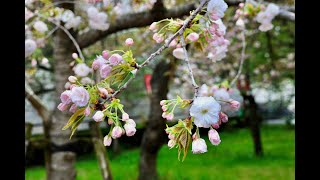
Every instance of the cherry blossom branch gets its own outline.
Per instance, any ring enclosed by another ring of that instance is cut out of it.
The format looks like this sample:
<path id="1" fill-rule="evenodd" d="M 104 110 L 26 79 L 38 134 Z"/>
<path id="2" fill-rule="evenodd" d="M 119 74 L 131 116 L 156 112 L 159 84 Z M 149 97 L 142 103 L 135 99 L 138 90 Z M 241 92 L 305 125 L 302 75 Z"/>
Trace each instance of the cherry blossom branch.
<path id="1" fill-rule="evenodd" d="M 155 52 L 150 55 L 143 63 L 139 65 L 137 63 L 136 68 L 136 73 L 143 67 L 148 65 L 157 55 L 160 55 L 163 50 L 169 47 L 169 44 L 179 35 L 183 34 L 183 33 L 189 24 L 196 16 L 201 10 L 209 0 L 202 0 L 198 8 L 194 11 L 191 14 L 184 22 L 180 29 L 172 36 L 168 38 L 164 41 L 165 43 Z M 119 94 L 123 89 L 127 88 L 128 84 L 134 79 L 134 76 L 132 76 L 125 84 L 116 91 L 110 97 L 106 99 L 106 101 L 109 100 Z"/>
<path id="2" fill-rule="evenodd" d="M 58 27 L 62 30 L 63 30 L 73 43 L 76 48 L 77 51 L 79 55 L 82 60 L 86 60 L 85 59 L 82 53 L 81 49 L 79 45 L 75 39 L 71 34 L 65 27 L 61 26 L 61 25 L 50 18 L 47 18 L 38 13 L 34 13 L 39 17 L 41 17 L 57 26 Z"/>
<path id="3" fill-rule="evenodd" d="M 240 60 L 240 64 L 237 74 L 231 82 L 230 85 L 230 87 L 233 86 L 236 81 L 237 81 L 241 74 L 243 67 L 245 56 L 246 43 L 245 36 L 245 32 L 246 30 L 244 26 L 242 29 L 241 35 L 242 41 L 242 47 Z"/>
<path id="4" fill-rule="evenodd" d="M 181 43 L 185 56 L 185 61 L 187 62 L 189 73 L 190 76 L 192 81 L 192 85 L 194 88 L 194 96 L 196 99 L 198 92 L 199 86 L 196 84 L 193 73 L 190 63 L 188 53 L 186 49 L 186 45 L 185 40 L 182 32 L 180 35 L 180 39 Z"/>

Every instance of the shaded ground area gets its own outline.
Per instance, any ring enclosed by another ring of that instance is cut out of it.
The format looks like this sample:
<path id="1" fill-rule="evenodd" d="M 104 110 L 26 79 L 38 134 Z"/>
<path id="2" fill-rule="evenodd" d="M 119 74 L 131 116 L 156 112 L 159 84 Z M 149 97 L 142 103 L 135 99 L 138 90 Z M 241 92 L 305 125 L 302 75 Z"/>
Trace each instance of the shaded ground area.
<path id="1" fill-rule="evenodd" d="M 195 155 L 190 152 L 184 162 L 177 161 L 177 150 L 173 149 L 169 150 L 168 146 L 163 146 L 160 152 L 158 162 L 158 170 L 161 179 L 197 179 L 201 180 L 208 179 L 220 180 L 235 179 L 249 179 L 270 180 L 268 179 L 286 180 L 295 179 L 295 134 L 294 129 L 280 125 L 266 126 L 262 127 L 262 139 L 265 156 L 261 158 L 257 158 L 253 156 L 253 146 L 250 133 L 247 129 L 238 129 L 230 131 L 225 131 L 220 134 L 222 142 L 219 146 L 214 146 L 208 143 L 208 152 L 204 154 Z M 115 180 L 124 179 L 137 179 L 138 174 L 139 148 L 134 150 L 124 151 L 121 155 L 114 157 L 110 156 L 112 174 Z M 81 180 L 85 180 L 89 179 L 98 180 L 102 179 L 100 173 L 96 159 L 94 154 L 86 156 L 79 157 L 76 166 L 78 172 L 77 179 Z M 26 168 L 25 180 L 45 180 L 45 172 L 43 167 L 33 167 L 31 168 Z M 202 137 L 207 140 L 207 137 Z"/>

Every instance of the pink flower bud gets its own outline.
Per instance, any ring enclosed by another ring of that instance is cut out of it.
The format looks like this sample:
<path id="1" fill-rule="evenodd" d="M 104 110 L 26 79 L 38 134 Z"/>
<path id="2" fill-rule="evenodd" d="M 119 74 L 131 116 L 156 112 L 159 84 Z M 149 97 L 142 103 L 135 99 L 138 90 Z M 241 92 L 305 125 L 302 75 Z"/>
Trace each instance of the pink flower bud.
<path id="1" fill-rule="evenodd" d="M 122 60 L 123 62 L 122 56 L 118 54 L 115 54 L 111 55 L 111 57 L 109 59 L 111 65 L 116 65 L 120 63 Z"/>
<path id="2" fill-rule="evenodd" d="M 245 7 L 244 6 L 244 3 L 240 3 L 239 6 L 241 8 Z"/>
<path id="3" fill-rule="evenodd" d="M 221 112 L 219 114 L 219 119 L 224 123 L 228 122 L 228 117 L 225 113 Z"/>
<path id="4" fill-rule="evenodd" d="M 77 53 L 73 53 L 72 56 L 73 59 L 77 59 L 78 57 Z"/>
<path id="5" fill-rule="evenodd" d="M 167 116 L 166 112 L 163 112 L 162 114 L 162 118 L 166 118 L 166 114 Z"/>
<path id="6" fill-rule="evenodd" d="M 62 92 L 60 96 L 60 99 L 62 103 L 66 104 L 70 104 L 71 102 L 71 91 L 69 90 L 65 90 L 67 91 Z"/>
<path id="7" fill-rule="evenodd" d="M 173 56 L 177 58 L 177 59 L 181 59 L 184 60 L 186 58 L 185 55 L 183 48 L 177 48 L 173 50 Z"/>
<path id="8" fill-rule="evenodd" d="M 84 114 L 85 116 L 89 116 L 91 112 L 90 109 L 90 107 L 88 107 L 84 110 Z"/>
<path id="9" fill-rule="evenodd" d="M 134 120 L 132 119 L 128 119 L 126 122 L 126 124 L 130 124 L 131 126 L 136 127 L 136 124 Z"/>
<path id="10" fill-rule="evenodd" d="M 75 113 L 77 111 L 77 107 L 74 103 L 73 106 L 72 104 L 69 110 L 70 112 Z"/>
<path id="11" fill-rule="evenodd" d="M 176 139 L 175 138 L 175 136 L 171 133 L 169 133 L 168 138 L 172 140 Z"/>
<path id="12" fill-rule="evenodd" d="M 109 58 L 109 54 L 108 51 L 104 50 L 102 53 L 102 57 L 107 60 Z"/>
<path id="13" fill-rule="evenodd" d="M 98 70 L 100 67 L 100 62 L 96 60 L 94 60 L 91 67 L 92 67 L 93 70 Z"/>
<path id="14" fill-rule="evenodd" d="M 191 41 L 192 42 L 194 42 L 198 40 L 199 38 L 199 34 L 198 34 L 194 32 L 191 33 L 185 38 Z"/>
<path id="15" fill-rule="evenodd" d="M 99 92 L 102 94 L 107 97 L 109 93 L 108 92 L 105 88 L 102 88 L 98 87 Z"/>
<path id="16" fill-rule="evenodd" d="M 220 127 L 219 124 L 220 123 L 216 123 L 212 124 L 212 126 L 214 129 L 218 129 Z"/>
<path id="17" fill-rule="evenodd" d="M 194 140 L 197 139 L 197 136 L 195 132 L 192 136 L 193 141 Z"/>
<path id="18" fill-rule="evenodd" d="M 133 39 L 132 38 L 128 38 L 125 40 L 125 44 L 128 46 L 132 46 L 134 43 Z"/>
<path id="19" fill-rule="evenodd" d="M 154 22 L 150 25 L 149 30 L 153 31 L 157 31 L 158 28 L 157 23 L 158 22 Z"/>
<path id="20" fill-rule="evenodd" d="M 162 106 L 162 109 L 164 112 L 167 111 L 167 106 L 163 105 L 165 106 Z"/>
<path id="21" fill-rule="evenodd" d="M 103 140 L 104 146 L 110 146 L 112 142 L 112 138 L 108 135 L 107 134 L 104 138 L 104 142 Z"/>
<path id="22" fill-rule="evenodd" d="M 177 41 L 175 39 L 171 41 L 169 45 L 169 47 L 175 47 L 177 45 Z"/>
<path id="23" fill-rule="evenodd" d="M 101 111 L 97 111 L 92 118 L 97 122 L 103 121 L 104 115 L 105 114 Z"/>
<path id="24" fill-rule="evenodd" d="M 165 118 L 168 120 L 172 120 L 174 118 L 174 114 L 172 113 L 168 113 L 170 114 L 167 114 Z"/>
<path id="25" fill-rule="evenodd" d="M 122 120 L 125 121 L 129 119 L 129 115 L 127 113 L 123 113 L 122 116 Z"/>
<path id="26" fill-rule="evenodd" d="M 240 107 L 240 103 L 238 101 L 232 100 L 230 103 L 231 108 L 235 110 L 238 110 Z"/>
<path id="27" fill-rule="evenodd" d="M 198 154 L 207 152 L 207 146 L 204 139 L 200 138 L 196 138 L 198 139 L 193 140 L 192 145 L 192 150 L 193 154 Z"/>
<path id="28" fill-rule="evenodd" d="M 70 90 L 71 90 L 75 87 L 79 87 L 75 84 L 71 84 L 70 86 Z"/>
<path id="29" fill-rule="evenodd" d="M 172 139 L 168 141 L 168 146 L 169 148 L 173 148 L 174 147 L 176 143 L 174 139 L 173 141 Z"/>
<path id="30" fill-rule="evenodd" d="M 110 118 L 108 118 L 108 124 L 111 125 L 113 124 L 113 120 Z"/>
<path id="31" fill-rule="evenodd" d="M 59 110 L 63 112 L 67 110 L 68 109 L 68 105 L 63 103 L 60 103 L 57 107 Z"/>
<path id="32" fill-rule="evenodd" d="M 127 136 L 133 136 L 135 133 L 136 132 L 136 128 L 130 124 L 125 123 L 127 124 L 124 125 L 125 132 Z"/>
<path id="33" fill-rule="evenodd" d="M 70 89 L 71 82 L 70 84 L 70 82 L 66 82 L 65 87 L 64 85 L 65 89 Z"/>
<path id="34" fill-rule="evenodd" d="M 70 83 L 76 83 L 77 79 L 78 81 L 77 77 L 73 76 L 69 76 L 68 79 Z"/>
<path id="35" fill-rule="evenodd" d="M 161 100 L 160 103 L 161 107 L 162 106 L 165 104 L 166 100 Z"/>
<path id="36" fill-rule="evenodd" d="M 213 145 L 217 145 L 220 144 L 221 140 L 220 141 L 220 137 L 218 133 L 215 129 L 210 129 L 208 132 L 209 139 L 210 141 Z"/>
<path id="37" fill-rule="evenodd" d="M 156 32 L 153 36 L 153 39 L 158 43 L 160 43 L 164 41 L 164 39 L 163 35 L 161 35 L 157 33 Z"/>
<path id="38" fill-rule="evenodd" d="M 112 138 L 116 139 L 122 136 L 122 128 L 119 126 L 115 126 L 112 131 Z"/>

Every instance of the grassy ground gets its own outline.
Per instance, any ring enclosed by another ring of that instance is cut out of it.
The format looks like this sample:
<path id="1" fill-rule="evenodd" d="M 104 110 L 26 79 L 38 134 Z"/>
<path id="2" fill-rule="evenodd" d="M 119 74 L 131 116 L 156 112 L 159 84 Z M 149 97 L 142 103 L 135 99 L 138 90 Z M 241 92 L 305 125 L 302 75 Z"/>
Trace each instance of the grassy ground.
<path id="1" fill-rule="evenodd" d="M 295 179 L 295 148 L 295 136 L 294 130 L 286 127 L 278 126 L 270 126 L 262 128 L 262 137 L 264 153 L 264 157 L 260 158 L 253 157 L 253 145 L 249 131 L 246 129 L 235 130 L 231 132 L 223 132 L 220 134 L 222 142 L 219 146 L 213 146 L 208 143 L 208 152 L 204 154 L 196 155 L 189 153 L 184 162 L 177 161 L 177 153 L 176 149 L 169 150 L 167 146 L 163 146 L 158 157 L 158 171 L 161 179 L 165 180 L 170 179 L 190 179 L 194 180 L 197 179 L 202 180 L 206 179 L 223 180 L 235 179 L 240 180 L 249 179 L 270 180 L 268 179 L 279 180 L 291 180 Z M 111 170 L 115 180 L 132 180 L 137 179 L 138 173 L 139 149 L 127 151 L 116 157 L 111 159 Z M 101 177 L 97 162 L 94 155 L 84 157 L 80 157 L 76 165 L 77 171 L 77 180 L 100 180 Z M 43 167 L 26 168 L 25 177 L 26 180 L 45 180 L 45 172 Z"/>

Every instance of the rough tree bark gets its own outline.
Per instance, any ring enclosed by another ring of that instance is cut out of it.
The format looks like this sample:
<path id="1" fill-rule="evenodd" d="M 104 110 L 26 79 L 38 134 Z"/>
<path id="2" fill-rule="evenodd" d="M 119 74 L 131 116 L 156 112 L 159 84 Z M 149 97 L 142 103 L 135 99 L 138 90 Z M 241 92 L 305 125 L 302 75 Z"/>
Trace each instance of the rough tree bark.
<path id="1" fill-rule="evenodd" d="M 70 180 L 75 179 L 76 175 L 75 165 L 76 155 L 75 153 L 64 148 L 69 142 L 70 130 L 62 131 L 62 127 L 65 125 L 69 118 L 69 114 L 61 113 L 56 107 L 53 113 L 53 118 L 50 119 L 50 124 L 49 133 L 51 140 L 51 161 L 50 170 L 48 174 L 48 180 Z M 60 29 L 55 32 L 53 39 L 54 39 L 54 49 L 53 54 L 54 64 L 54 68 L 55 92 L 55 100 L 56 104 L 59 104 L 60 100 L 59 98 L 61 93 L 65 90 L 64 86 L 68 78 L 72 73 L 72 69 L 70 68 L 69 64 L 72 60 L 71 55 L 75 50 L 74 46 L 72 42 L 68 36 Z M 63 4 L 63 8 L 65 8 L 73 10 L 74 4 Z"/>
<path id="2" fill-rule="evenodd" d="M 159 102 L 164 99 L 167 99 L 168 87 L 169 86 L 170 74 L 173 74 L 175 67 L 174 62 L 166 63 L 164 61 L 160 61 L 156 66 L 153 72 L 153 76 L 151 80 L 152 91 L 152 95 L 150 97 L 150 108 L 148 124 L 143 136 L 142 140 L 140 157 L 139 172 L 139 180 L 151 180 L 158 179 L 157 174 L 156 166 L 157 154 L 162 145 L 166 142 L 166 134 L 164 130 L 166 128 L 165 123 L 165 119 L 162 118 L 162 110 Z"/>
<path id="3" fill-rule="evenodd" d="M 94 122 L 96 121 L 90 121 L 89 124 L 92 136 L 92 142 L 94 145 L 95 150 L 96 154 L 99 164 L 100 171 L 102 176 L 103 180 L 112 180 L 112 177 L 110 168 L 107 155 L 106 149 L 102 142 L 103 142 L 103 137 L 101 131 L 99 127 L 99 123 Z"/>
<path id="4" fill-rule="evenodd" d="M 258 112 L 258 107 L 253 95 L 250 93 L 250 89 L 248 88 L 247 91 L 242 91 L 242 96 L 244 100 L 244 108 L 245 112 L 244 114 L 245 122 L 247 122 L 250 130 L 254 145 L 254 151 L 255 155 L 259 157 L 263 156 L 263 150 L 261 138 L 261 129 L 260 127 L 262 119 Z M 246 79 L 247 87 L 251 87 L 250 86 L 250 78 L 247 72 L 245 78 Z"/>

